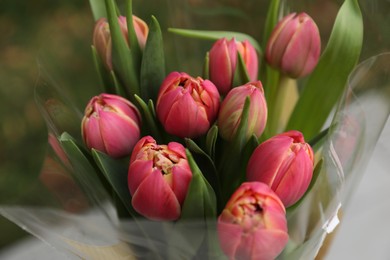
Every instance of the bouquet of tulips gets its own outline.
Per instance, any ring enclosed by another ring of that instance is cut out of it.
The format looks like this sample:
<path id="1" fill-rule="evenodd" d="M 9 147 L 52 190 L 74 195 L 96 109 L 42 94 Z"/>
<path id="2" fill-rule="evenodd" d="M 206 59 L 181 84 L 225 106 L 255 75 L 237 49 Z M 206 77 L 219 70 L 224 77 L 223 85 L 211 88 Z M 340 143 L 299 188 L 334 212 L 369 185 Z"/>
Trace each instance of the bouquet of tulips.
<path id="1" fill-rule="evenodd" d="M 357 0 L 345 0 L 339 11 L 326 47 L 321 49 L 320 33 L 314 20 L 306 13 L 285 13 L 279 0 L 270 1 L 262 42 L 241 32 L 196 30 L 177 28 L 169 28 L 170 37 L 187 37 L 210 41 L 210 50 L 198 61 L 204 65 L 202 75 L 191 75 L 182 71 L 166 71 L 165 66 L 169 59 L 165 56 L 162 31 L 156 17 L 152 17 L 148 25 L 133 13 L 131 0 L 126 1 L 126 11 L 122 17 L 114 0 L 94 1 L 90 0 L 96 21 L 93 36 L 92 51 L 96 69 L 104 90 L 102 94 L 92 97 L 87 105 L 81 123 L 82 140 L 78 140 L 67 133 L 62 133 L 54 143 L 59 156 L 76 173 L 75 177 L 81 184 L 84 178 L 97 178 L 115 202 L 120 220 L 135 222 L 139 239 L 147 242 L 132 247 L 135 256 L 149 256 L 176 259 L 190 259 L 207 255 L 211 258 L 250 259 L 274 259 L 284 251 L 293 251 L 294 240 L 289 234 L 288 215 L 297 209 L 315 183 L 322 168 L 321 145 L 329 130 L 325 123 L 344 90 L 348 76 L 358 61 L 362 43 L 362 19 Z M 146 230 L 149 223 L 161 223 L 168 249 L 153 251 L 157 247 Z M 196 222 L 198 229 L 189 229 L 186 223 Z M 87 191 L 93 193 L 94 187 L 86 187 Z M 189 250 L 179 248 L 185 244 Z M 91 196 L 91 201 L 99 196 Z"/>

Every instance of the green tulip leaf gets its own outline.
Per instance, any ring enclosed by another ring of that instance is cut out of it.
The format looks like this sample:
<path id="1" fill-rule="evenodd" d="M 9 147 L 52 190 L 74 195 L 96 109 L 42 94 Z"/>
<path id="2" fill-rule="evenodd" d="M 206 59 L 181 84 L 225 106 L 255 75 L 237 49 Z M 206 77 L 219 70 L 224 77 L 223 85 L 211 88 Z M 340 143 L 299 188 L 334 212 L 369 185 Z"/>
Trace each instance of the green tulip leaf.
<path id="1" fill-rule="evenodd" d="M 192 219 L 193 220 L 201 221 L 209 219 L 215 219 L 217 216 L 217 212 L 216 208 L 217 206 L 215 192 L 202 173 L 194 159 L 190 151 L 186 148 L 186 156 L 192 172 L 192 179 L 189 186 L 188 190 L 187 195 L 183 204 L 181 213 L 181 217 L 179 221 L 183 221 Z"/>
<path id="2" fill-rule="evenodd" d="M 274 113 L 278 91 L 278 87 L 280 72 L 270 67 L 264 58 L 262 65 L 260 74 L 266 79 L 263 82 L 264 91 L 267 102 L 268 114 L 271 115 Z M 266 46 L 269 39 L 273 31 L 279 20 L 280 8 L 280 0 L 272 0 L 270 3 L 267 14 L 264 31 L 263 40 L 263 49 L 266 50 Z M 270 116 L 264 132 L 264 138 L 267 139 L 275 134 L 272 128 L 276 124 L 271 121 L 278 120 Z"/>
<path id="3" fill-rule="evenodd" d="M 93 60 L 94 62 L 95 68 L 99 78 L 100 84 L 101 82 L 101 87 L 104 91 L 106 93 L 115 93 L 115 91 L 112 87 L 112 83 L 111 79 L 107 70 L 103 64 L 97 52 L 95 47 L 92 45 L 91 47 Z"/>
<path id="4" fill-rule="evenodd" d="M 103 177 L 101 173 L 95 166 L 92 159 L 86 150 L 80 145 L 78 145 L 74 138 L 67 133 L 63 133 L 60 137 L 59 140 L 63 149 L 72 165 L 73 170 L 72 172 L 75 179 L 84 192 L 84 193 L 92 204 L 101 206 L 107 199 L 111 199 L 108 193 L 110 191 L 110 187 Z"/>
<path id="5" fill-rule="evenodd" d="M 114 86 L 115 92 L 118 95 L 124 97 L 129 98 L 128 93 L 127 95 L 126 91 L 118 80 L 118 79 L 114 71 L 111 71 L 111 78 Z"/>
<path id="6" fill-rule="evenodd" d="M 240 32 L 222 31 L 217 31 L 197 30 L 185 29 L 173 28 L 169 28 L 168 31 L 181 36 L 192 38 L 196 38 L 206 40 L 215 41 L 222 38 L 226 38 L 229 39 L 234 38 L 239 41 L 241 41 L 248 40 L 253 46 L 261 55 L 262 51 L 262 50 L 259 43 L 251 36 Z"/>
<path id="7" fill-rule="evenodd" d="M 242 111 L 240 123 L 234 138 L 233 145 L 235 149 L 238 149 L 238 151 L 242 151 L 243 147 L 244 147 L 248 140 L 247 134 L 248 128 L 249 115 L 250 103 L 250 99 L 251 98 L 247 97 L 246 98 Z"/>
<path id="8" fill-rule="evenodd" d="M 153 106 L 153 103 L 150 99 L 147 105 L 142 98 L 136 95 L 135 94 L 135 99 L 141 109 L 141 113 L 143 117 L 143 122 L 147 124 L 145 125 L 148 127 L 143 127 L 143 130 L 148 130 L 146 131 L 148 132 L 143 135 L 150 134 L 155 138 L 157 142 L 161 142 L 162 141 L 162 137 L 159 130 L 157 123 Z"/>
<path id="9" fill-rule="evenodd" d="M 218 202 L 220 197 L 220 192 L 219 181 L 217 171 L 214 162 L 209 155 L 198 146 L 192 139 L 186 138 L 185 140 L 186 146 L 192 153 L 193 151 L 193 155 L 197 160 L 199 168 L 204 172 L 204 176 L 210 185 L 211 185 L 215 192 L 217 199 Z"/>
<path id="10" fill-rule="evenodd" d="M 238 51 L 237 54 L 237 63 L 233 79 L 233 87 L 241 86 L 251 81 L 250 80 L 250 79 L 248 71 L 242 56 Z"/>
<path id="11" fill-rule="evenodd" d="M 183 206 L 182 205 L 181 218 L 176 223 L 173 232 L 170 233 L 169 239 L 169 243 L 176 246 L 177 250 L 170 250 L 170 254 L 177 257 L 184 248 L 187 256 L 181 258 L 189 258 L 187 254 L 189 251 L 191 255 L 195 256 L 197 252 L 204 242 L 205 240 L 209 242 L 211 246 L 215 238 L 212 237 L 211 231 L 214 230 L 213 234 L 215 234 L 215 222 L 217 215 L 217 206 L 216 197 L 213 189 L 210 184 L 206 180 L 194 159 L 190 151 L 186 148 L 187 159 L 193 174 Z M 169 247 L 173 249 L 176 247 Z"/>
<path id="12" fill-rule="evenodd" d="M 308 143 L 312 148 L 314 152 L 315 152 L 322 147 L 324 142 L 325 142 L 326 138 L 328 135 L 330 127 L 328 127 L 322 131 L 309 141 Z"/>
<path id="13" fill-rule="evenodd" d="M 112 43 L 112 61 L 115 73 L 118 78 L 125 87 L 127 92 L 127 96 L 130 97 L 130 101 L 134 101 L 134 96 L 135 94 L 139 95 L 139 74 L 137 74 L 137 68 L 132 59 L 132 53 L 128 46 L 119 26 L 117 12 L 114 0 L 105 0 L 107 13 L 108 13 L 108 20 L 110 28 Z"/>
<path id="14" fill-rule="evenodd" d="M 252 135 L 248 142 L 247 143 L 244 147 L 242 153 L 242 155 L 240 159 L 240 168 L 238 172 L 243 174 L 240 175 L 241 179 L 240 178 L 239 183 L 242 183 L 246 181 L 246 168 L 250 158 L 253 153 L 253 152 L 258 146 L 260 144 L 258 138 L 255 136 L 257 135 Z"/>
<path id="15" fill-rule="evenodd" d="M 272 0 L 270 3 L 267 13 L 264 31 L 263 40 L 263 48 L 266 49 L 267 42 L 270 37 L 273 30 L 278 22 L 279 16 L 279 14 L 280 0 Z"/>
<path id="16" fill-rule="evenodd" d="M 156 114 L 153 101 L 150 99 L 149 100 L 147 106 L 148 104 L 148 108 L 151 114 L 154 118 L 156 118 Z"/>
<path id="17" fill-rule="evenodd" d="M 141 85 L 140 89 L 141 97 L 145 100 L 152 99 L 155 103 L 157 100 L 157 96 L 161 85 L 166 75 L 165 70 L 165 62 L 162 33 L 158 22 L 156 18 L 152 16 L 151 22 L 149 26 L 149 32 L 144 51 L 142 60 L 141 71 Z"/>
<path id="18" fill-rule="evenodd" d="M 251 98 L 247 97 L 244 104 L 239 125 L 236 133 L 232 141 L 227 143 L 223 153 L 221 162 L 220 162 L 218 170 L 221 181 L 221 188 L 222 192 L 223 200 L 227 200 L 235 189 L 239 186 L 240 183 L 239 180 L 243 179 L 242 174 L 245 174 L 245 172 L 239 172 L 240 168 L 240 164 L 236 161 L 241 161 L 242 153 L 244 148 L 248 141 L 247 133 L 248 125 L 250 103 L 250 99 Z"/>
<path id="19" fill-rule="evenodd" d="M 104 0 L 89 0 L 90 5 L 95 22 L 96 21 L 101 18 L 103 17 L 107 17 L 106 8 L 105 9 L 105 4 Z"/>
<path id="20" fill-rule="evenodd" d="M 363 34 L 363 27 L 362 16 L 357 0 L 345 0 L 337 15 L 333 29 L 327 46 L 322 55 L 316 68 L 309 77 L 296 106 L 290 118 L 287 129 L 296 129 L 301 131 L 306 138 L 310 139 L 318 133 L 323 126 L 331 111 L 345 89 L 348 77 L 358 61 L 362 46 Z"/>
<path id="21" fill-rule="evenodd" d="M 139 216 L 139 214 L 132 208 L 131 203 L 131 197 L 130 192 L 128 188 L 128 183 L 127 179 L 128 173 L 128 167 L 122 162 L 116 160 L 103 153 L 93 149 L 92 151 L 92 155 L 96 163 L 103 174 L 111 186 L 123 205 L 131 216 Z"/>
<path id="22" fill-rule="evenodd" d="M 135 69 L 138 76 L 140 72 L 139 69 L 141 65 L 142 56 L 142 52 L 139 45 L 137 36 L 135 30 L 133 21 L 132 16 L 133 18 L 132 5 L 132 0 L 127 0 L 126 3 L 126 19 L 128 31 L 128 41 L 130 46 L 132 57 L 133 64 L 135 64 Z"/>
<path id="23" fill-rule="evenodd" d="M 203 78 L 205 79 L 209 79 L 209 52 L 207 52 L 205 56 L 203 67 Z"/>
<path id="24" fill-rule="evenodd" d="M 211 158 L 213 159 L 215 158 L 215 154 L 216 144 L 218 137 L 218 126 L 214 124 L 209 130 L 206 136 L 206 151 Z"/>

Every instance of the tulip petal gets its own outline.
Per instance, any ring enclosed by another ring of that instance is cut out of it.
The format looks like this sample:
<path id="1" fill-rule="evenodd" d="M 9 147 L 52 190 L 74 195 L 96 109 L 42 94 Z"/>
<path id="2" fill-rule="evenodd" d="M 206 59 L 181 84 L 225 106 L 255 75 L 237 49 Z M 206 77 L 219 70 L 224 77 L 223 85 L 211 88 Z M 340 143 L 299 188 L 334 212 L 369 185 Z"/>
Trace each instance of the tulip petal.
<path id="1" fill-rule="evenodd" d="M 288 241 L 289 237 L 287 233 L 281 230 L 273 229 L 263 229 L 259 230 L 252 235 L 251 240 L 252 243 L 250 249 L 252 249 L 250 255 L 251 259 L 265 260 L 269 260 L 273 259 L 281 253 Z"/>
<path id="2" fill-rule="evenodd" d="M 106 149 L 103 142 L 99 123 L 99 119 L 97 115 L 93 115 L 86 119 L 85 118 L 85 122 L 83 126 L 84 131 L 84 135 L 85 142 L 87 146 L 106 153 Z"/>
<path id="3" fill-rule="evenodd" d="M 235 256 L 237 247 L 239 246 L 242 236 L 242 228 L 238 225 L 224 222 L 220 221 L 220 217 L 217 225 L 218 235 L 219 239 L 221 248 L 227 256 Z"/>
<path id="4" fill-rule="evenodd" d="M 166 131 L 179 137 L 190 137 L 190 138 L 199 136 L 199 135 L 204 133 L 210 128 L 210 123 L 207 118 L 207 115 L 203 107 L 197 105 L 192 98 L 190 93 L 186 92 L 182 98 L 173 104 L 167 117 L 165 124 Z"/>
<path id="5" fill-rule="evenodd" d="M 172 183 L 172 187 L 171 187 L 177 198 L 178 202 L 182 205 L 186 197 L 189 185 L 192 178 L 192 174 L 188 164 L 186 161 L 182 160 L 183 161 L 182 165 L 178 164 L 175 165 L 172 170 L 172 176 L 173 180 Z"/>
<path id="6" fill-rule="evenodd" d="M 299 23 L 292 16 L 290 21 L 284 24 L 284 27 L 280 28 L 281 29 L 278 35 L 274 40 L 273 45 L 272 52 L 270 55 L 272 58 L 272 64 L 273 66 L 277 66 L 286 58 L 285 55 L 289 53 L 286 52 L 286 44 L 290 41 L 299 25 Z M 293 62 L 295 61 L 290 61 Z"/>
<path id="7" fill-rule="evenodd" d="M 153 173 L 153 161 L 151 160 L 137 160 L 130 164 L 130 166 L 128 172 L 128 185 L 131 195 L 132 195 L 136 192 L 137 188 L 144 179 L 148 176 Z"/>
<path id="8" fill-rule="evenodd" d="M 181 89 L 182 88 L 178 87 L 176 88 L 171 90 L 163 93 L 160 97 L 159 95 L 159 101 L 158 99 L 156 109 L 159 120 L 165 125 L 166 123 L 167 118 L 171 109 L 173 108 L 170 106 L 182 97 Z"/>
<path id="9" fill-rule="evenodd" d="M 156 145 L 156 141 L 150 136 L 146 136 L 144 137 L 143 137 L 138 141 L 134 147 L 130 160 L 130 164 L 132 164 L 138 158 L 143 156 L 143 153 L 140 153 L 141 149 L 147 144 L 151 144 Z"/>
<path id="10" fill-rule="evenodd" d="M 291 163 L 289 168 L 285 171 L 284 177 L 279 184 L 274 190 L 278 194 L 280 198 L 283 202 L 286 207 L 293 205 L 297 201 L 301 198 L 307 189 L 310 183 L 312 177 L 313 169 L 313 165 L 307 154 L 304 149 L 300 149 L 296 155 L 295 159 Z"/>
<path id="11" fill-rule="evenodd" d="M 100 130 L 102 134 L 104 143 L 107 153 L 114 157 L 120 157 L 131 153 L 131 151 L 138 140 L 140 136 L 140 130 L 137 123 L 132 118 L 124 116 L 108 111 L 100 111 Z"/>
<path id="12" fill-rule="evenodd" d="M 232 82 L 235 68 L 232 63 L 236 63 L 236 52 L 237 52 L 235 44 L 229 44 L 225 38 L 219 40 L 215 43 L 210 51 L 209 56 L 210 79 L 217 87 L 221 95 L 227 94 L 231 87 Z M 229 54 L 234 53 L 233 57 Z"/>
<path id="13" fill-rule="evenodd" d="M 104 101 L 106 105 L 107 106 L 111 108 L 118 113 L 124 116 L 129 117 L 136 121 L 138 125 L 141 121 L 141 116 L 136 108 L 131 102 L 124 98 L 114 95 L 106 94 L 102 94 Z"/>
<path id="14" fill-rule="evenodd" d="M 251 157 L 248 163 L 247 170 L 247 177 L 248 181 L 257 181 L 265 183 L 271 187 L 276 173 L 281 165 L 292 142 L 291 138 L 284 136 L 278 136 L 270 139 L 261 144 L 256 148 Z"/>
<path id="15" fill-rule="evenodd" d="M 148 175 L 140 185 L 134 194 L 132 198 L 132 204 L 135 210 L 144 216 L 150 219 L 155 220 L 175 220 L 179 218 L 181 209 L 178 201 L 171 189 L 165 181 L 162 174 L 159 170 L 155 170 L 155 171 Z"/>
<path id="16" fill-rule="evenodd" d="M 240 52 L 242 56 L 247 69 L 250 80 L 253 81 L 257 80 L 258 72 L 258 63 L 259 65 L 257 53 L 254 47 L 250 44 L 248 40 L 246 40 L 242 42 L 243 47 L 241 52 Z"/>
<path id="17" fill-rule="evenodd" d="M 168 144 L 168 149 L 176 153 L 182 157 L 180 158 L 186 158 L 186 154 L 184 146 L 179 143 L 175 142 L 171 142 L 169 143 Z"/>

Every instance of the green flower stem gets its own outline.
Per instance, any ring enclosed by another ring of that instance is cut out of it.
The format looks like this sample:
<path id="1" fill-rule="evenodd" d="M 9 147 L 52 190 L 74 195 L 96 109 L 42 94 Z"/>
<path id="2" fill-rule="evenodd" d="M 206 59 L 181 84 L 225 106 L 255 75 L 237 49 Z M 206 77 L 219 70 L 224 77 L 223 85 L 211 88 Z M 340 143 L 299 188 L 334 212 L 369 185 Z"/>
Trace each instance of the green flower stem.
<path id="1" fill-rule="evenodd" d="M 298 91 L 297 87 L 296 80 L 289 77 L 287 75 L 281 74 L 277 88 L 277 92 L 270 106 L 268 121 L 269 127 L 269 133 L 272 136 L 283 131 L 284 131 L 285 127 L 298 99 Z"/>
<path id="2" fill-rule="evenodd" d="M 134 95 L 134 99 L 135 99 L 141 111 L 142 111 L 143 119 L 146 123 L 150 132 L 157 141 L 160 142 L 164 140 L 161 134 L 157 125 L 157 121 L 153 110 L 151 110 L 153 107 L 153 103 L 151 103 L 150 104 L 151 100 L 149 100 L 149 106 L 144 102 L 142 98 L 137 95 Z"/>
<path id="3" fill-rule="evenodd" d="M 265 140 L 271 137 L 273 133 L 272 134 L 270 125 L 271 127 L 270 121 L 272 121 L 272 117 L 271 117 L 274 106 L 275 100 L 278 93 L 278 84 L 280 76 L 280 72 L 276 70 L 271 68 L 267 63 L 265 66 L 265 79 L 263 86 L 267 104 L 268 111 L 268 115 L 267 124 L 264 132 L 261 138 Z"/>

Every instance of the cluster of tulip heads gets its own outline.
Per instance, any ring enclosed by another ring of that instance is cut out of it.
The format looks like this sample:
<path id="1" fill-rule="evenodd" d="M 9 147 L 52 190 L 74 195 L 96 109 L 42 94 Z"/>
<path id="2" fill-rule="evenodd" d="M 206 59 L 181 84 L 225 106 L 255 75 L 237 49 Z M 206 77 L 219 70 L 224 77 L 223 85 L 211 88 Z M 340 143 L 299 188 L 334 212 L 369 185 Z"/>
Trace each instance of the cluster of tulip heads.
<path id="1" fill-rule="evenodd" d="M 142 134 L 149 133 L 137 104 L 115 93 L 104 93 L 91 99 L 86 108 L 82 124 L 82 134 L 86 147 L 106 153 L 113 158 L 129 157 L 128 178 L 128 188 L 132 199 L 130 203 L 138 213 L 151 220 L 176 221 L 181 218 L 182 207 L 186 200 L 193 175 L 186 148 L 187 140 L 193 141 L 201 147 L 216 129 L 218 134 L 211 149 L 204 149 L 208 157 L 212 159 L 217 173 L 217 182 L 212 185 L 218 198 L 216 202 L 224 204 L 214 206 L 220 209 L 217 218 L 217 229 L 221 247 L 225 254 L 235 259 L 273 259 L 282 251 L 288 241 L 286 209 L 300 200 L 307 190 L 312 178 L 314 161 L 313 150 L 299 131 L 293 130 L 276 134 L 265 140 L 261 137 L 267 125 L 267 104 L 262 82 L 258 80 L 259 62 L 258 52 L 248 40 L 241 40 L 221 38 L 214 43 L 209 52 L 207 78 L 195 77 L 183 72 L 170 72 L 161 83 L 154 106 L 156 122 L 162 130 L 159 137 Z M 265 60 L 271 67 L 292 78 L 303 77 L 310 73 L 317 64 L 320 53 L 320 41 L 318 29 L 313 20 L 306 13 L 294 14 L 283 18 L 277 25 L 269 38 L 265 53 Z M 96 22 L 93 43 L 101 60 L 109 71 L 114 70 L 110 29 L 106 19 L 102 18 Z M 139 46 L 142 51 L 148 38 L 148 27 L 139 17 L 133 16 L 133 24 Z M 257 143 L 247 158 L 230 156 L 235 151 L 238 139 L 246 146 L 255 137 Z M 235 75 L 240 62 L 244 66 L 248 82 L 235 86 Z M 126 18 L 121 16 L 117 20 L 127 44 L 128 32 Z"/>

